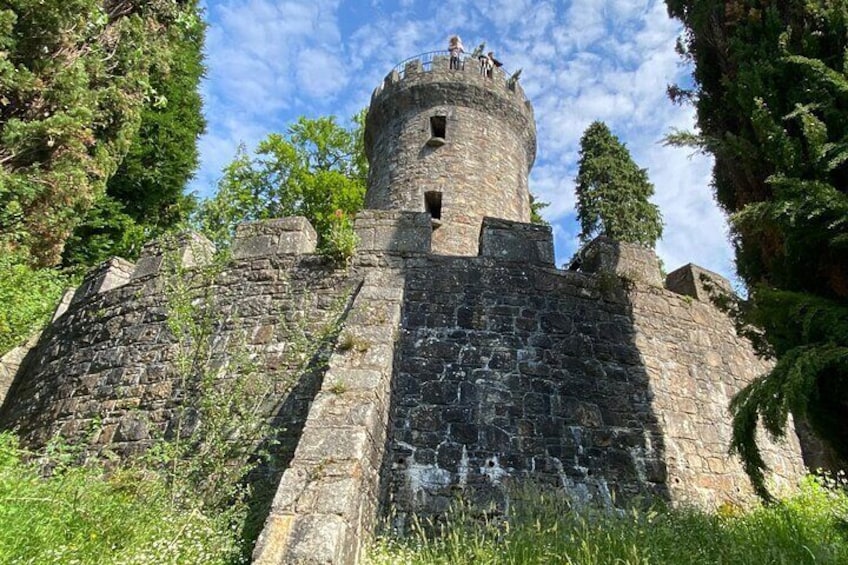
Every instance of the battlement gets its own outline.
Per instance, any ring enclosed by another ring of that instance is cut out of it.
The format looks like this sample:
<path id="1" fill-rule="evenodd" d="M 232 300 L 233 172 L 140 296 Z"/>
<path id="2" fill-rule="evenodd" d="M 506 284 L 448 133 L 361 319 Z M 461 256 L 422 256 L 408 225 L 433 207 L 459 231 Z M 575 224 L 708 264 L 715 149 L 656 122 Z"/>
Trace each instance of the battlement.
<path id="1" fill-rule="evenodd" d="M 487 79 L 493 88 L 502 88 L 506 91 L 515 95 L 516 100 L 525 103 L 532 113 L 532 106 L 527 98 L 518 80 L 510 80 L 512 74 L 503 67 L 497 67 L 493 69 L 491 78 L 486 77 L 482 71 L 480 62 L 466 53 L 460 55 L 460 69 L 451 69 L 449 65 L 450 56 L 448 51 L 432 51 L 413 56 L 397 64 L 385 78 L 382 84 L 378 85 L 372 93 L 372 100 L 386 89 L 399 84 L 406 79 L 413 80 L 420 80 L 425 73 L 428 78 L 438 77 L 453 78 L 459 76 L 468 80 Z"/>
<path id="2" fill-rule="evenodd" d="M 223 368 L 220 386 L 242 369 L 232 360 L 249 354 L 259 374 L 283 375 L 286 383 L 270 395 L 268 415 L 289 460 L 254 555 L 255 563 L 286 562 L 356 563 L 359 547 L 373 530 L 379 507 L 397 516 L 443 512 L 459 492 L 471 500 L 506 508 L 502 477 L 525 478 L 559 487 L 576 499 L 611 504 L 651 495 L 708 508 L 752 497 L 739 462 L 726 454 L 732 426 L 726 416 L 729 397 L 767 368 L 746 342 L 735 335 L 731 321 L 692 287 L 708 273 L 690 264 L 673 273 L 674 289 L 663 288 L 657 258 L 651 249 L 600 238 L 588 246 L 579 272 L 554 268 L 551 228 L 496 218 L 482 220 L 477 257 L 449 256 L 430 251 L 431 220 L 426 213 L 397 210 L 363 210 L 354 221 L 361 245 L 347 269 L 335 269 L 315 251 L 315 232 L 305 218 L 282 218 L 239 225 L 230 262 L 208 270 L 212 244 L 195 233 L 149 243 L 137 265 L 115 258 L 90 271 L 63 313 L 25 348 L 0 359 L 1 426 L 17 428 L 26 444 L 37 447 L 58 433 L 72 440 L 86 437 L 95 422 L 102 428 L 90 448 L 135 454 L 166 433 L 186 396 L 173 365 L 180 349 L 168 322 L 170 315 L 167 289 L 176 276 L 210 292 L 198 293 L 197 307 L 214 312 L 209 361 Z M 790 436 L 785 443 L 763 445 L 777 485 L 791 484 L 802 472 L 797 441 Z M 288 352 L 296 339 L 323 346 L 328 362 L 304 371 Z M 325 335 L 330 326 L 366 345 L 359 350 Z"/>
<path id="3" fill-rule="evenodd" d="M 390 119 L 391 107 L 396 105 L 398 98 L 410 97 L 419 104 L 422 97 L 426 97 L 431 105 L 442 104 L 456 105 L 474 108 L 486 108 L 488 113 L 509 121 L 518 131 L 526 132 L 525 147 L 529 169 L 535 160 L 536 148 L 535 122 L 533 108 L 518 80 L 510 80 L 510 74 L 501 67 L 493 68 L 491 79 L 482 73 L 479 62 L 466 54 L 461 55 L 461 65 L 459 69 L 450 69 L 448 51 L 433 51 L 414 56 L 396 65 L 372 94 L 368 117 L 370 121 Z M 367 127 L 365 138 L 366 153 L 371 161 L 374 141 Z"/>

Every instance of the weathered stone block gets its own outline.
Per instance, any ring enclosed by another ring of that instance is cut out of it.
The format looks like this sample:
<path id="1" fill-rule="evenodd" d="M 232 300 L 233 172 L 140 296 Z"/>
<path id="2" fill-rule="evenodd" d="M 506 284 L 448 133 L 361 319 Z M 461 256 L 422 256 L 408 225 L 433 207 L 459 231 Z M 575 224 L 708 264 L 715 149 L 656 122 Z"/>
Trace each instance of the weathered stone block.
<path id="1" fill-rule="evenodd" d="M 38 342 L 40 331 L 32 336 L 26 343 L 10 350 L 0 358 L 0 406 L 2 406 L 6 395 L 16 376 L 21 364 L 28 353 Z"/>
<path id="2" fill-rule="evenodd" d="M 520 261 L 535 264 L 554 266 L 554 252 L 552 234 L 550 226 L 537 225 L 489 217 L 484 217 L 480 235 L 479 254 L 483 256 L 492 257 L 507 261 Z"/>
<path id="3" fill-rule="evenodd" d="M 358 250 L 362 252 L 386 252 L 402 254 L 413 253 L 426 253 L 430 251 L 430 246 L 432 231 L 429 215 L 425 213 L 384 210 L 365 210 L 357 214 L 355 221 L 355 230 L 360 239 Z"/>
<path id="4" fill-rule="evenodd" d="M 134 280 L 157 274 L 161 271 L 163 264 L 168 257 L 183 268 L 190 268 L 208 265 L 215 253 L 215 245 L 204 236 L 195 232 L 186 232 L 174 238 L 157 239 L 145 245 L 130 279 Z"/>
<path id="5" fill-rule="evenodd" d="M 353 563 L 357 550 L 355 540 L 350 539 L 350 533 L 348 523 L 342 518 L 336 515 L 310 514 L 296 517 L 291 531 L 289 543 L 285 553 L 285 560 L 278 562 L 293 565 L 332 565 Z"/>
<path id="6" fill-rule="evenodd" d="M 60 318 L 66 312 L 72 301 L 76 292 L 77 288 L 72 288 L 65 291 L 61 299 L 54 312 L 51 322 L 54 322 Z"/>
<path id="7" fill-rule="evenodd" d="M 241 223 L 237 228 L 232 252 L 235 259 L 242 259 L 266 256 L 314 253 L 317 245 L 317 234 L 312 226 L 305 217 L 296 216 L 267 220 Z"/>
<path id="8" fill-rule="evenodd" d="M 113 257 L 89 271 L 80 285 L 75 291 L 71 302 L 81 302 L 87 300 L 97 294 L 120 287 L 129 282 L 135 266 L 130 262 L 118 257 Z"/>
<path id="9" fill-rule="evenodd" d="M 583 247 L 579 253 L 578 266 L 581 271 L 588 273 L 613 273 L 627 279 L 640 282 L 659 287 L 663 286 L 658 258 L 653 250 L 640 245 L 615 241 L 605 236 L 599 236 Z"/>
<path id="10" fill-rule="evenodd" d="M 702 301 L 709 301 L 711 294 L 715 296 L 734 294 L 732 288 L 728 280 L 720 275 L 690 263 L 668 274 L 665 283 L 665 287 L 672 292 L 695 298 Z"/>

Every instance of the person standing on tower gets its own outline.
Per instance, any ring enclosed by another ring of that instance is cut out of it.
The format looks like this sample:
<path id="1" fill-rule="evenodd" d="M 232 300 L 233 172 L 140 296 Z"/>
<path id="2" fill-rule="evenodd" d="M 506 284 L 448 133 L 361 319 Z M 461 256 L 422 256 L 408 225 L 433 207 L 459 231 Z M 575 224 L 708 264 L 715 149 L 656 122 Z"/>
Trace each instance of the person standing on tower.
<path id="1" fill-rule="evenodd" d="M 490 51 L 485 55 L 479 55 L 480 65 L 480 73 L 488 78 L 493 78 L 493 69 L 496 67 L 501 67 L 502 63 L 494 57 L 494 53 Z"/>
<path id="2" fill-rule="evenodd" d="M 458 35 L 454 35 L 449 38 L 450 65 L 450 69 L 460 70 L 460 54 L 465 52 L 462 44 L 461 39 Z"/>

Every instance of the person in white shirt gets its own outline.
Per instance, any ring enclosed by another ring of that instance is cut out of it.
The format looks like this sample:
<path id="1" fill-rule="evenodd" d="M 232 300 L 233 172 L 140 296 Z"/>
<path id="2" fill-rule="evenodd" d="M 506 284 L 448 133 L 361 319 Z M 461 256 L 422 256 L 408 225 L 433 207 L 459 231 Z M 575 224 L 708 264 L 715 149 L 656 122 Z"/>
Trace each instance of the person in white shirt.
<path id="1" fill-rule="evenodd" d="M 460 54 L 465 52 L 462 44 L 461 39 L 458 35 L 452 35 L 449 39 L 450 65 L 450 69 L 455 69 L 459 70 L 461 67 Z"/>

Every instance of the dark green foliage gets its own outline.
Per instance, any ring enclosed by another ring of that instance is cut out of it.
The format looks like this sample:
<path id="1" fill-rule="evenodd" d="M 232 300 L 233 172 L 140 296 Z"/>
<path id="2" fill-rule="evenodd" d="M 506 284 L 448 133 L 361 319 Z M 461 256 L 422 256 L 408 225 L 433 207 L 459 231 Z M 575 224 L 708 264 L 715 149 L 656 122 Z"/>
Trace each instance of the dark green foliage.
<path id="1" fill-rule="evenodd" d="M 674 97 L 696 101 L 700 136 L 678 135 L 672 141 L 698 145 L 715 156 L 713 179 L 717 200 L 730 215 L 738 271 L 751 290 L 750 302 L 739 309 L 741 327 L 758 329 L 760 351 L 777 357 L 776 369 L 743 391 L 733 404 L 735 429 L 733 448 L 744 457 L 750 473 L 762 490 L 763 464 L 754 440 L 759 415 L 773 434 L 784 428 L 788 411 L 807 415 L 814 429 L 844 458 L 848 458 L 848 433 L 843 422 L 848 404 L 846 311 L 843 306 L 848 295 L 848 77 L 846 73 L 848 41 L 848 3 L 824 0 L 766 3 L 750 0 L 728 2 L 666 0 L 671 15 L 683 21 L 686 37 L 678 44 L 682 55 L 694 63 L 694 90 L 669 89 Z"/>
<path id="2" fill-rule="evenodd" d="M 531 218 L 531 223 L 541 225 L 550 225 L 541 215 L 542 210 L 551 204 L 548 202 L 540 201 L 531 194 L 530 196 Z"/>
<path id="3" fill-rule="evenodd" d="M 146 75 L 133 52 L 143 41 L 142 21 L 137 17 L 122 17 L 112 21 L 97 0 L 52 1 L 12 0 L 0 13 L 0 109 L 0 242 L 5 249 L 21 249 L 31 254 L 33 263 L 40 265 L 54 264 L 77 218 L 90 206 L 123 155 L 138 124 L 140 106 L 147 86 Z"/>
<path id="4" fill-rule="evenodd" d="M 603 122 L 595 121 L 587 128 L 581 139 L 579 170 L 576 180 L 577 213 L 581 226 L 580 238 L 584 243 L 602 234 L 618 241 L 642 244 L 651 248 L 662 234 L 662 220 L 658 208 L 648 200 L 654 191 L 646 172 L 634 163 L 627 149 Z"/>
<path id="5" fill-rule="evenodd" d="M 180 25 L 169 25 L 166 31 L 167 48 L 163 50 L 162 59 L 151 68 L 151 89 L 141 115 L 141 124 L 128 152 L 115 173 L 108 181 L 106 192 L 93 206 L 66 246 L 64 254 L 64 264 L 89 266 L 116 255 L 131 259 L 136 257 L 142 245 L 186 219 L 194 205 L 194 198 L 183 193 L 198 164 L 197 140 L 206 127 L 198 87 L 204 72 L 202 52 L 205 28 L 196 1 L 183 2 L 176 17 Z"/>
<path id="6" fill-rule="evenodd" d="M 95 202 L 103 196 L 108 179 L 114 174 L 137 135 L 145 105 L 156 98 L 152 80 L 168 61 L 169 28 L 193 25 L 182 17 L 185 3 L 177 0 L 157 0 L 150 2 L 107 0 L 9 0 L 0 11 L 0 249 L 24 252 L 34 266 L 56 265 L 68 236 Z"/>
<path id="7" fill-rule="evenodd" d="M 354 214 L 363 204 L 367 171 L 362 139 L 362 113 L 355 120 L 356 128 L 346 129 L 337 124 L 334 117 L 311 119 L 301 117 L 284 135 L 271 134 L 259 144 L 252 158 L 242 146 L 231 164 L 226 167 L 215 196 L 201 204 L 196 220 L 208 237 L 220 245 L 226 246 L 239 222 L 297 215 L 305 216 L 317 231 L 322 244 L 326 240 L 338 211 L 348 215 Z"/>

